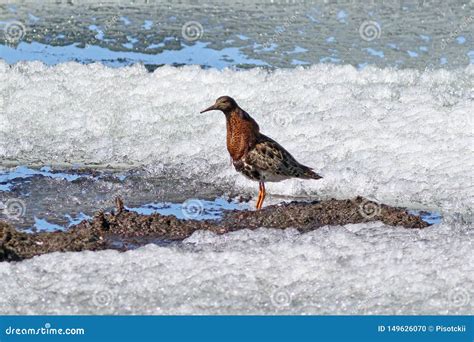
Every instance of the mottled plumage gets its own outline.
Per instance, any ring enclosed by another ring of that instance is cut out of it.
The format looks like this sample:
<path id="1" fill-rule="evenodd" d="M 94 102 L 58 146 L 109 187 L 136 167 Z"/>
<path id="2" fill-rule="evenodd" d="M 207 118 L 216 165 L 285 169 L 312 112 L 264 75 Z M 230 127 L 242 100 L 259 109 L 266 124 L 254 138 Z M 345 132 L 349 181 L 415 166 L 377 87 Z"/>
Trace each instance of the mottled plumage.
<path id="1" fill-rule="evenodd" d="M 260 134 L 256 143 L 248 152 L 244 157 L 238 160 L 234 161 L 234 165 L 237 171 L 241 172 L 250 179 L 261 181 L 276 182 L 290 178 L 315 179 L 320 179 L 321 177 L 312 171 L 312 169 L 297 162 L 293 156 L 280 145 L 272 139 L 262 134 Z"/>
<path id="2" fill-rule="evenodd" d="M 226 115 L 227 131 L 227 148 L 233 162 L 235 169 L 250 179 L 259 181 L 260 185 L 260 190 L 257 202 L 257 209 L 261 208 L 265 195 L 265 191 L 264 182 L 275 182 L 291 178 L 314 179 L 322 178 L 310 168 L 297 162 L 295 158 L 286 150 L 282 146 L 272 139 L 260 133 L 258 125 L 252 117 L 238 106 L 233 98 L 226 96 L 222 96 L 216 100 L 214 105 L 201 112 L 212 110 L 220 110 Z"/>

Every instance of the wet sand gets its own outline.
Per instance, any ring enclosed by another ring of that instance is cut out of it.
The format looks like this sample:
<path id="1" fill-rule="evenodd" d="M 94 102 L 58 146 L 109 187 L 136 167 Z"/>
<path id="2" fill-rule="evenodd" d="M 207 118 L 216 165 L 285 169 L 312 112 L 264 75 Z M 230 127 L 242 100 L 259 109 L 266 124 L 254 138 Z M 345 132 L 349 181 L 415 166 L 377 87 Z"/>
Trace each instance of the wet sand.
<path id="1" fill-rule="evenodd" d="M 324 201 L 304 202 L 295 202 L 268 206 L 259 211 L 248 211 L 226 210 L 221 220 L 184 220 L 171 216 L 158 214 L 142 215 L 125 209 L 123 201 L 117 197 L 115 210 L 111 213 L 97 212 L 92 220 L 85 220 L 65 231 L 30 233 L 20 232 L 7 223 L 0 222 L 0 261 L 17 261 L 48 253 L 57 252 L 92 251 L 110 249 L 125 251 L 150 243 L 167 243 L 173 241 L 180 241 L 188 237 L 198 230 L 206 230 L 219 234 L 244 229 L 256 229 L 261 227 L 283 229 L 293 227 L 304 233 L 326 225 L 341 225 L 374 221 L 379 220 L 388 225 L 409 228 L 423 228 L 430 225 L 418 216 L 408 213 L 406 209 L 393 207 L 375 203 L 361 197 L 357 197 L 353 199 L 343 200 L 333 199 Z"/>

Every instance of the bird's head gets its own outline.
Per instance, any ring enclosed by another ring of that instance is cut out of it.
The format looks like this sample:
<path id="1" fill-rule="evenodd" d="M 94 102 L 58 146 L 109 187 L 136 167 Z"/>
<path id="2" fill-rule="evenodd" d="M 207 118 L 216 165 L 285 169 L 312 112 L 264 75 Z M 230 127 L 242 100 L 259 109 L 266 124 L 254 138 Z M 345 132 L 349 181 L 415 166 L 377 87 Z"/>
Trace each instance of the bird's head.
<path id="1" fill-rule="evenodd" d="M 220 96 L 213 105 L 202 111 L 200 112 L 202 113 L 213 110 L 220 110 L 225 113 L 227 113 L 238 107 L 236 101 L 232 98 L 228 96 Z"/>

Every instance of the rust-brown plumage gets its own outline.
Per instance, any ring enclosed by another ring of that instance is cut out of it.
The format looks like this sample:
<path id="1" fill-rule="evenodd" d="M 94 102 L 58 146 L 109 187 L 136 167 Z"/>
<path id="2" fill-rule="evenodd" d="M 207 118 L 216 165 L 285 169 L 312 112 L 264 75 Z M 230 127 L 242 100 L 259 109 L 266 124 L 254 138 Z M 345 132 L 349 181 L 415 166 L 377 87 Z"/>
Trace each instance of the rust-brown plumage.
<path id="1" fill-rule="evenodd" d="M 259 132 L 259 126 L 251 117 L 245 118 L 245 114 L 239 111 L 238 107 L 230 112 L 226 121 L 227 131 L 227 148 L 230 155 L 234 161 L 239 160 L 255 145 L 257 136 Z"/>
<path id="2" fill-rule="evenodd" d="M 233 98 L 226 96 L 222 96 L 217 99 L 215 104 L 200 113 L 212 110 L 220 110 L 226 115 L 227 135 L 227 148 L 236 170 L 252 180 L 259 181 L 259 194 L 257 202 L 257 210 L 262 207 L 265 196 L 264 181 L 275 182 L 290 178 L 315 179 L 322 178 L 310 168 L 297 162 L 293 156 L 280 145 L 270 138 L 260 133 L 259 126 L 252 117 L 238 106 Z"/>

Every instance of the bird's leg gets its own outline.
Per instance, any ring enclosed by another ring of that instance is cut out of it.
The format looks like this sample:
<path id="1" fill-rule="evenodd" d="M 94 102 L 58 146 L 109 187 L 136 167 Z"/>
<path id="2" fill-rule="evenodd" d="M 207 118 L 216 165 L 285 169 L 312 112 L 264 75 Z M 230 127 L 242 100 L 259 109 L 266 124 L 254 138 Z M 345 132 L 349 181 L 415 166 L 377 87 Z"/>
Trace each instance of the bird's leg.
<path id="1" fill-rule="evenodd" d="M 266 191 L 265 186 L 263 181 L 262 183 L 262 192 L 263 192 L 261 201 L 260 206 L 261 208 L 263 205 L 263 203 L 266 196 Z"/>
<path id="2" fill-rule="evenodd" d="M 258 210 L 262 208 L 263 202 L 265 198 L 266 194 L 264 182 L 262 181 L 260 181 L 259 184 L 259 194 L 256 207 L 257 209 Z"/>
<path id="3" fill-rule="evenodd" d="M 261 186 L 259 183 L 259 191 L 256 204 L 256 208 L 258 211 L 259 207 L 259 206 L 261 198 Z"/>

